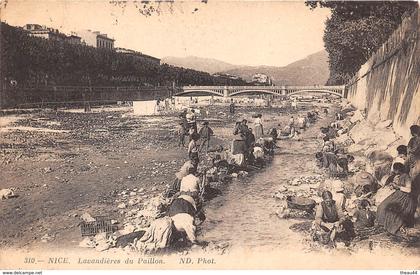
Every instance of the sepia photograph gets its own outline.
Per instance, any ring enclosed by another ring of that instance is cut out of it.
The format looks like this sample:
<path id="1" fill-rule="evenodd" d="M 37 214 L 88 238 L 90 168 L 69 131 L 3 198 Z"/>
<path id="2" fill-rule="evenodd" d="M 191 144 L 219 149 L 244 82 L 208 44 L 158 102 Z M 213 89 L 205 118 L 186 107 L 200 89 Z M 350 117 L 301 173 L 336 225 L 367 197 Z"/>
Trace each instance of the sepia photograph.
<path id="1" fill-rule="evenodd" d="M 420 18 L 418 1 L 233 0 L 0 0 L 0 269 L 3 274 L 41 274 L 50 270 L 278 270 L 394 270 L 397 275 L 417 275 L 420 269 Z"/>

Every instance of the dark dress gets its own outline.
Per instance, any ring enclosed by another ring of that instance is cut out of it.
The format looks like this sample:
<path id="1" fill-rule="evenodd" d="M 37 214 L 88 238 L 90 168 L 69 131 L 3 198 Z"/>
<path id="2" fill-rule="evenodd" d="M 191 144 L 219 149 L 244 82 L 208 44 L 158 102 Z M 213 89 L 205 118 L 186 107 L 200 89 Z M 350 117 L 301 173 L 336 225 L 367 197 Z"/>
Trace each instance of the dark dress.
<path id="1" fill-rule="evenodd" d="M 362 209 L 356 211 L 353 216 L 356 220 L 354 224 L 354 225 L 357 231 L 358 230 L 365 228 L 372 227 L 374 226 L 375 217 L 375 213 L 373 211 L 369 210 Z"/>
<path id="2" fill-rule="evenodd" d="M 328 152 L 324 152 L 323 154 L 322 163 L 322 167 L 328 169 L 329 176 L 331 177 L 335 177 L 338 175 L 337 166 L 337 158 L 335 154 L 333 153 Z"/>
<path id="3" fill-rule="evenodd" d="M 329 206 L 323 201 L 321 204 L 323 212 L 322 222 L 332 223 L 337 222 L 339 219 L 337 208 L 334 200 L 333 205 Z"/>
<path id="4" fill-rule="evenodd" d="M 416 136 L 411 138 L 407 146 L 407 154 L 408 158 L 407 162 L 410 167 L 410 169 L 414 168 L 415 162 L 416 160 L 420 158 L 420 137 Z"/>
<path id="5" fill-rule="evenodd" d="M 390 233 L 394 234 L 398 232 L 402 226 L 410 224 L 412 219 L 414 218 L 414 214 L 417 206 L 417 202 L 412 194 L 400 190 L 396 190 L 383 201 L 378 207 L 377 213 L 378 217 L 377 221 L 379 225 L 383 226 L 386 231 Z M 401 187 L 407 187 L 408 184 L 411 184 L 408 174 L 404 174 L 399 177 L 397 184 Z"/>
<path id="6" fill-rule="evenodd" d="M 194 217 L 196 211 L 192 204 L 186 200 L 185 200 L 181 198 L 178 198 L 174 200 L 169 207 L 168 212 L 167 210 L 167 215 L 171 217 L 181 213 L 186 213 Z"/>
<path id="7" fill-rule="evenodd" d="M 234 132 L 235 138 L 233 141 L 232 146 L 232 153 L 233 155 L 238 154 L 244 154 L 246 153 L 248 149 L 249 133 L 248 127 L 244 125 L 237 125 Z"/>
<path id="8" fill-rule="evenodd" d="M 328 223 L 334 223 L 339 221 L 341 226 L 336 229 L 336 239 L 346 242 L 350 241 L 355 235 L 353 223 L 349 219 L 345 218 L 341 220 L 335 201 L 334 201 L 329 205 L 324 202 L 321 202 L 322 214 L 321 221 Z M 315 237 L 315 240 L 318 240 L 325 244 L 329 242 L 329 235 L 331 232 L 327 227 L 320 225 L 315 225 L 315 231 L 312 236 Z"/>

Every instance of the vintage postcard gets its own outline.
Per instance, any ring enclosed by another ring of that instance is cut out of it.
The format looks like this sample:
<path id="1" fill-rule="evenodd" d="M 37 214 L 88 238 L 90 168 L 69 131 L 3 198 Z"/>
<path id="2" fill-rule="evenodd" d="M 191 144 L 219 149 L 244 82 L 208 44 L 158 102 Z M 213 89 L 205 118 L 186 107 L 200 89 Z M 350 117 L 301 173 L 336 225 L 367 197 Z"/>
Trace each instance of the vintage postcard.
<path id="1" fill-rule="evenodd" d="M 0 0 L 0 7 L 0 270 L 190 269 L 392 269 L 404 274 L 416 274 L 420 268 L 420 17 L 418 1 L 292 1 L 236 0 L 159 1 L 85 0 Z"/>

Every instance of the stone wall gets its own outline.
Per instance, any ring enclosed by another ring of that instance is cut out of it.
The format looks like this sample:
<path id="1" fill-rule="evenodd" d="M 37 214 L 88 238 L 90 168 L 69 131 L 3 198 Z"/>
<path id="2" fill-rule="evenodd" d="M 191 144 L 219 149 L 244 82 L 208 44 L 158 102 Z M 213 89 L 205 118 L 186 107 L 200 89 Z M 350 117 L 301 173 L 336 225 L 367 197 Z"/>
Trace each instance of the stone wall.
<path id="1" fill-rule="evenodd" d="M 409 127 L 413 124 L 420 124 L 420 94 L 419 90 L 420 78 L 420 34 L 419 30 L 420 24 L 420 17 L 418 9 L 409 17 L 404 19 L 400 26 L 390 37 L 387 42 L 382 45 L 361 68 L 357 74 L 347 86 L 348 92 L 348 99 L 354 106 L 361 110 L 366 110 L 368 120 L 374 124 L 384 120 L 392 120 L 394 131 L 406 140 L 409 138 Z"/>
<path id="2" fill-rule="evenodd" d="M 0 109 L 5 108 L 27 108 L 40 106 L 74 104 L 87 102 L 96 103 L 110 103 L 120 101 L 139 101 L 156 100 L 159 98 L 165 98 L 171 96 L 173 92 L 171 88 L 165 87 L 158 87 L 154 88 L 144 87 L 134 87 L 136 86 L 126 87 L 122 86 L 118 87 L 99 87 L 77 86 L 45 86 L 43 87 L 31 87 L 25 88 L 15 87 L 2 90 L 0 94 Z"/>

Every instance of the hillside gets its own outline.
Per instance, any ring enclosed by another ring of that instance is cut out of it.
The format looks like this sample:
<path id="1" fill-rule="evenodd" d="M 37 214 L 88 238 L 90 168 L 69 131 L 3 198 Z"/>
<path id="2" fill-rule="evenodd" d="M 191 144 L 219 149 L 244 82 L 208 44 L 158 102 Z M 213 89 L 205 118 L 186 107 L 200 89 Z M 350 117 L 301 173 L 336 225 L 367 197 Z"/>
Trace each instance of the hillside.
<path id="1" fill-rule="evenodd" d="M 175 81 L 178 86 L 189 85 L 242 85 L 247 84 L 239 79 L 231 79 L 213 76 L 205 72 L 171 66 L 166 64 L 160 65 L 135 56 L 99 48 L 82 45 L 75 45 L 59 40 L 51 40 L 30 36 L 22 29 L 0 22 L 0 37 L 2 51 L 0 51 L 0 75 L 7 79 L 14 79 L 19 85 L 35 86 L 44 85 L 48 81 L 48 85 L 67 85 L 71 86 L 80 85 L 105 86 L 171 86 Z"/>
<path id="2" fill-rule="evenodd" d="M 262 73 L 271 77 L 274 84 L 279 85 L 321 85 L 325 84 L 329 77 L 328 56 L 325 51 L 320 51 L 305 58 L 292 63 L 284 67 L 264 66 L 244 66 L 224 71 L 222 72 L 239 76 L 245 80 L 249 81 L 255 73 Z"/>
<path id="3" fill-rule="evenodd" d="M 192 56 L 186 57 L 165 57 L 161 59 L 161 63 L 165 63 L 169 65 L 191 69 L 199 71 L 207 72 L 211 74 L 228 70 L 230 70 L 241 66 L 235 65 L 225 62 L 214 59 L 208 58 L 204 58 Z"/>
<path id="4" fill-rule="evenodd" d="M 251 81 L 253 75 L 257 73 L 262 73 L 271 77 L 275 85 L 321 85 L 325 84 L 329 77 L 328 56 L 324 50 L 310 55 L 303 59 L 294 62 L 284 67 L 268 66 L 249 66 L 235 65 L 221 61 L 220 60 L 191 56 L 183 58 L 181 57 L 168 57 L 162 58 L 162 63 L 207 72 L 212 74 L 217 72 L 230 74 L 238 76 L 247 81 Z"/>

